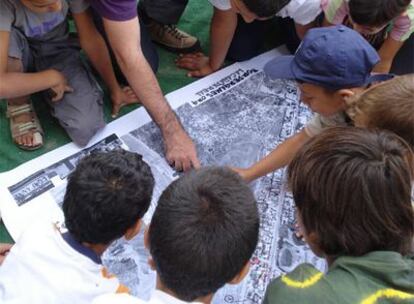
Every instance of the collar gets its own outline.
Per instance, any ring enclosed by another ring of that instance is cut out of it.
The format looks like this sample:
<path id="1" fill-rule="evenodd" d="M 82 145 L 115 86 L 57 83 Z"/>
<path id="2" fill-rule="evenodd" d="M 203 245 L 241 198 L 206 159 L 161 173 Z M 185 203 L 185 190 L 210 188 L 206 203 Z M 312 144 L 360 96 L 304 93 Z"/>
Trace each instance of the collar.
<path id="1" fill-rule="evenodd" d="M 66 243 L 76 251 L 83 255 L 87 257 L 95 263 L 98 264 L 102 264 L 102 261 L 100 257 L 91 249 L 86 247 L 76 240 L 70 232 L 67 232 L 62 234 L 62 238 L 66 241 Z"/>
<path id="2" fill-rule="evenodd" d="M 189 303 L 181 300 L 171 295 L 160 290 L 157 289 L 153 291 L 152 298 L 156 298 L 160 300 L 162 302 L 160 303 L 177 304 L 189 304 Z M 189 302 L 195 304 L 203 304 L 200 302 Z"/>

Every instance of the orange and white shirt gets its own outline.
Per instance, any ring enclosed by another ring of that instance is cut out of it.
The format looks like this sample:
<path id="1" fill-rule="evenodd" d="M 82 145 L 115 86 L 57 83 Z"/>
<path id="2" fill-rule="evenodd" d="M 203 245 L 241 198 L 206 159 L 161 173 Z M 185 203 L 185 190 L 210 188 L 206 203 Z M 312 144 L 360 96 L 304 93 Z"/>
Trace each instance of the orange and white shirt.
<path id="1" fill-rule="evenodd" d="M 0 303 L 27 304 L 45 304 L 49 303 L 70 304 L 75 304 L 91 303 L 93 299 L 100 295 L 108 293 L 127 292 L 126 288 L 120 284 L 117 278 L 108 274 L 102 265 L 100 258 L 90 249 L 80 244 L 68 233 L 62 234 L 56 224 L 46 221 L 39 221 L 27 229 L 21 236 L 10 252 L 0 268 Z"/>

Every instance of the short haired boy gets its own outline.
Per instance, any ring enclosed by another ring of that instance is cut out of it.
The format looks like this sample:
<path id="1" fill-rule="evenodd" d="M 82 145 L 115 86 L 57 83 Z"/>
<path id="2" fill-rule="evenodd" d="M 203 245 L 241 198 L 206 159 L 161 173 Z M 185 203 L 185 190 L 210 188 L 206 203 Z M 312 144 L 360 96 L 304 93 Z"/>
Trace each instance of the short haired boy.
<path id="1" fill-rule="evenodd" d="M 67 303 L 90 303 L 96 296 L 110 292 L 124 292 L 128 290 L 113 276 L 109 275 L 102 265 L 100 256 L 113 241 L 123 236 L 129 240 L 138 233 L 141 225 L 141 219 L 150 205 L 154 181 L 150 168 L 138 154 L 121 150 L 100 154 L 93 154 L 82 159 L 75 170 L 69 177 L 63 205 L 63 210 L 67 230 L 49 221 L 45 220 L 33 225 L 23 233 L 6 257 L 0 269 L 0 303 Z"/>
<path id="2" fill-rule="evenodd" d="M 27 150 L 39 149 L 43 144 L 44 134 L 30 101 L 30 94 L 45 91 L 44 98 L 52 108 L 52 115 L 57 118 L 71 139 L 80 146 L 86 145 L 94 134 L 105 125 L 103 113 L 103 94 L 90 70 L 86 67 L 80 56 L 79 42 L 88 57 L 105 82 L 109 89 L 113 103 L 113 114 L 117 114 L 122 104 L 136 102 L 136 95 L 128 88 L 121 89 L 115 77 L 110 58 L 105 42 L 95 27 L 88 10 L 89 4 L 81 0 L 1 0 L 0 8 L 0 98 L 6 98 L 8 103 L 7 115 L 10 119 L 12 138 L 18 147 Z M 72 13 L 79 35 L 79 40 L 69 36 L 68 13 Z"/>
<path id="3" fill-rule="evenodd" d="M 371 76 L 372 69 L 379 61 L 379 57 L 374 48 L 360 35 L 355 31 L 342 25 L 324 28 L 316 28 L 309 30 L 295 56 L 281 56 L 269 62 L 265 67 L 265 72 L 272 78 L 280 78 L 293 79 L 298 82 L 301 93 L 301 101 L 307 104 L 315 114 L 314 116 L 301 131 L 286 140 L 276 148 L 267 156 L 247 169 L 236 169 L 248 182 L 287 165 L 302 145 L 312 137 L 319 134 L 325 127 L 350 124 L 350 120 L 345 113 L 346 107 L 346 100 L 357 93 L 362 92 L 371 82 L 389 78 L 389 75 L 381 75 Z"/>
<path id="4" fill-rule="evenodd" d="M 376 128 L 391 131 L 403 138 L 414 150 L 414 74 L 406 74 L 408 75 L 398 76 L 390 80 L 371 87 L 360 95 L 350 99 L 348 102 L 347 112 L 354 122 L 355 126 L 370 128 Z"/>
<path id="5" fill-rule="evenodd" d="M 300 226 L 304 234 L 305 239 L 314 253 L 326 259 L 329 268 L 326 274 L 322 274 L 311 265 L 307 264 L 300 265 L 292 272 L 278 278 L 268 286 L 264 303 L 385 303 L 414 303 L 414 260 L 411 249 L 414 235 L 414 211 L 411 203 L 410 194 L 414 168 L 413 160 L 409 146 L 395 134 L 389 132 L 354 128 L 336 127 L 325 131 L 308 142 L 296 155 L 288 167 L 288 180 L 296 204 Z"/>
<path id="6" fill-rule="evenodd" d="M 354 29 L 360 33 L 378 50 L 381 60 L 379 64 L 374 68 L 374 72 L 386 73 L 390 72 L 398 74 L 414 73 L 414 58 L 413 54 L 414 50 L 414 0 L 322 0 L 321 4 L 324 14 L 324 25 L 344 24 Z"/>
<path id="7" fill-rule="evenodd" d="M 192 172 L 173 182 L 162 194 L 146 235 L 146 242 L 151 254 L 150 263 L 157 272 L 157 288 L 148 303 L 210 303 L 216 291 L 227 283 L 237 284 L 245 277 L 249 270 L 249 261 L 255 249 L 258 240 L 259 220 L 257 206 L 253 193 L 246 184 L 237 174 L 226 168 L 211 167 Z M 110 303 L 145 303 L 141 300 L 125 295 L 106 295 L 96 299 L 93 304 Z"/>
<path id="8" fill-rule="evenodd" d="M 249 59 L 258 54 L 264 39 L 263 33 L 265 29 L 253 24 L 249 24 L 256 20 L 261 21 L 277 16 L 283 18 L 291 18 L 294 20 L 296 32 L 301 39 L 308 29 L 314 26 L 313 22 L 321 12 L 320 0 L 209 0 L 214 7 L 214 11 L 210 28 L 210 53 L 208 58 L 201 53 L 191 54 L 187 54 L 178 58 L 177 65 L 182 68 L 189 70 L 188 75 L 192 77 L 200 77 L 205 76 L 221 68 L 226 57 L 235 61 L 241 61 Z"/>

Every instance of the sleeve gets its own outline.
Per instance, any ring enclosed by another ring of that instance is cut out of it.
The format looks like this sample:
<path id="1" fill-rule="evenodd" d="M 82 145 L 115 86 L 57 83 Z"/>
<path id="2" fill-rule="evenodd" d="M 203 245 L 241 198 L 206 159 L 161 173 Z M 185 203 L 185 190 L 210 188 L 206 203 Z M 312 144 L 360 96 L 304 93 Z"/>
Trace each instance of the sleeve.
<path id="1" fill-rule="evenodd" d="M 296 23 L 302 25 L 306 25 L 310 23 L 316 19 L 321 12 L 321 1 L 319 0 L 307 0 L 305 1 L 301 1 L 301 3 L 299 4 L 293 9 L 289 12 L 289 8 L 290 4 L 287 5 L 288 10 L 287 14 L 289 15 L 286 17 L 291 17 L 295 22 Z M 293 4 L 294 1 L 290 2 Z"/>
<path id="2" fill-rule="evenodd" d="M 0 3 L 0 31 L 4 31 L 9 32 L 11 31 L 12 25 L 15 19 L 15 12 L 14 8 L 9 2 L 5 0 L 1 0 Z"/>
<path id="3" fill-rule="evenodd" d="M 318 286 L 319 283 L 323 277 L 323 273 L 319 272 L 314 266 L 307 264 L 302 264 L 290 273 L 283 275 L 276 279 L 268 285 L 263 303 L 264 304 L 280 303 L 280 304 L 303 303 L 320 303 L 320 297 L 315 296 L 319 293 L 320 294 Z"/>
<path id="4" fill-rule="evenodd" d="M 330 127 L 341 126 L 346 126 L 347 124 L 344 117 L 343 113 L 339 113 L 341 114 L 335 114 L 331 116 L 327 117 L 323 116 L 319 114 L 315 114 L 311 120 L 306 124 L 304 129 L 306 133 L 309 137 L 313 137 L 319 134 L 325 129 Z"/>
<path id="5" fill-rule="evenodd" d="M 76 14 L 81 13 L 88 9 L 89 5 L 89 3 L 85 0 L 69 0 L 69 7 L 72 13 Z"/>
<path id="6" fill-rule="evenodd" d="M 95 0 L 90 2 L 92 6 L 100 16 L 113 21 L 125 21 L 130 20 L 137 17 L 137 0 Z"/>
<path id="7" fill-rule="evenodd" d="M 227 10 L 231 9 L 231 7 L 230 0 L 209 0 L 210 3 L 216 8 L 220 10 Z"/>
<path id="8" fill-rule="evenodd" d="M 404 41 L 408 39 L 414 32 L 414 7 L 413 3 L 411 3 L 405 13 L 395 19 L 394 22 L 393 26 L 390 33 L 390 37 L 395 40 L 398 41 Z"/>
<path id="9" fill-rule="evenodd" d="M 342 24 L 346 16 L 348 15 L 349 11 L 348 4 L 346 0 L 322 0 L 321 2 L 321 6 L 325 16 L 326 20 L 332 24 Z"/>

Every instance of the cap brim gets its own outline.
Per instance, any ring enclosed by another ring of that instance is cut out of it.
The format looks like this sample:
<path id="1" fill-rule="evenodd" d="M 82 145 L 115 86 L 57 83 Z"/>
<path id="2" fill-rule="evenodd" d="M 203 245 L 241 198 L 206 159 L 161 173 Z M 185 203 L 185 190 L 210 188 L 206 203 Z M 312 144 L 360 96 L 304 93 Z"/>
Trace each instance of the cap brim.
<path id="1" fill-rule="evenodd" d="M 273 79 L 294 79 L 296 78 L 293 72 L 292 67 L 292 66 L 294 58 L 293 54 L 288 56 L 281 56 L 274 59 L 268 62 L 264 67 L 264 71 L 266 75 Z"/>

